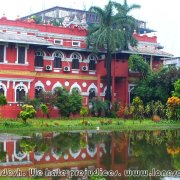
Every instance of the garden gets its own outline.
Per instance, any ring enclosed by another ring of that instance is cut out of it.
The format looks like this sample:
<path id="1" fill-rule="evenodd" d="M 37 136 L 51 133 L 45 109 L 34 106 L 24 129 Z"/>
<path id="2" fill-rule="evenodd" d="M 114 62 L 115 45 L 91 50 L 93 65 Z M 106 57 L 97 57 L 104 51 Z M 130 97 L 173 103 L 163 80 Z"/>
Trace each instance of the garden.
<path id="1" fill-rule="evenodd" d="M 133 71 L 135 70 L 143 74 L 137 85 L 134 89 L 133 94 L 134 97 L 131 104 L 128 106 L 116 100 L 112 105 L 111 110 L 109 107 L 109 101 L 103 101 L 99 98 L 95 97 L 89 100 L 90 108 L 86 107 L 82 105 L 82 97 L 75 88 L 70 94 L 65 88 L 57 88 L 55 92 L 44 92 L 40 93 L 38 98 L 33 99 L 25 98 L 22 104 L 22 109 L 17 118 L 15 119 L 5 119 L 1 118 L 0 125 L 0 131 L 19 131 L 19 127 L 23 131 L 39 131 L 47 130 L 51 131 L 66 130 L 73 130 L 96 129 L 108 130 L 137 129 L 144 130 L 149 129 L 153 130 L 159 128 L 163 129 L 172 128 L 179 128 L 180 122 L 180 70 L 175 68 L 163 68 L 159 71 L 151 71 L 149 67 L 141 57 L 133 54 L 129 59 L 129 65 Z M 50 116 L 52 110 L 55 106 L 58 108 L 62 118 L 56 119 L 52 119 Z M 1 107 L 7 104 L 6 99 L 2 94 L 0 97 L 0 103 Z M 41 111 L 43 118 L 36 118 L 36 111 Z M 78 114 L 78 118 L 72 118 L 73 114 Z M 139 60 L 141 64 L 141 68 L 138 68 L 139 64 Z"/>

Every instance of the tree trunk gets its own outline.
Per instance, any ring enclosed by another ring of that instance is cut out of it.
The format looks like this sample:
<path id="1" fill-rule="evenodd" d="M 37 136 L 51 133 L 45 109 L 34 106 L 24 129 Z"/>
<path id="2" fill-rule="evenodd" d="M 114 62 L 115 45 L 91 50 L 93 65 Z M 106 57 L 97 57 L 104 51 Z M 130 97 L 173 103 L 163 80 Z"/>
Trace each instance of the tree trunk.
<path id="1" fill-rule="evenodd" d="M 111 51 L 107 51 L 106 66 L 107 80 L 107 88 L 105 96 L 105 99 L 109 101 L 110 103 L 111 101 L 111 65 L 112 55 Z"/>

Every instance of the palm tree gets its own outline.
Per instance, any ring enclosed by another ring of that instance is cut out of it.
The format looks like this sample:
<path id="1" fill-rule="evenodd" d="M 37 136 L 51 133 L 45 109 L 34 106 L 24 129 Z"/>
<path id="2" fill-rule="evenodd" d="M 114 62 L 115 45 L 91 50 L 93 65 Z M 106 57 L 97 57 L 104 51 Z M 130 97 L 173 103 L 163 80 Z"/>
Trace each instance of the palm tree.
<path id="1" fill-rule="evenodd" d="M 135 27 L 135 20 L 133 24 L 134 17 L 133 19 L 130 15 L 129 17 L 128 14 L 133 8 L 137 8 L 137 6 L 128 6 L 126 0 L 122 6 L 121 4 L 110 1 L 108 3 L 103 10 L 99 7 L 94 6 L 90 8 L 90 11 L 96 13 L 98 17 L 98 23 L 93 24 L 88 27 L 88 31 L 87 42 L 88 44 L 92 44 L 95 50 L 106 50 L 105 66 L 107 74 L 107 89 L 106 94 L 105 96 L 106 100 L 111 101 L 111 67 L 112 55 L 116 50 L 117 49 L 123 50 L 123 49 L 127 48 L 127 44 L 133 42 L 135 45 L 135 40 L 133 39 L 131 29 Z M 117 11 L 115 14 L 115 10 Z M 126 24 L 129 23 L 131 24 Z"/>

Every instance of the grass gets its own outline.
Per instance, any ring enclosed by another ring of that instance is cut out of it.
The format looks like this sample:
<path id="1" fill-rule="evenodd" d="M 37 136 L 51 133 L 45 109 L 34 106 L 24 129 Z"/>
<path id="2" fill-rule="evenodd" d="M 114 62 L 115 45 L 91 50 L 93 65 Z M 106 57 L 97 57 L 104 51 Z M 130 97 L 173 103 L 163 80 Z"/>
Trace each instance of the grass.
<path id="1" fill-rule="evenodd" d="M 25 134 L 34 132 L 51 131 L 61 131 L 82 130 L 96 130 L 98 126 L 100 130 L 110 130 L 114 131 L 131 130 L 155 130 L 159 129 L 163 130 L 168 129 L 175 129 L 180 128 L 180 121 L 177 121 L 163 120 L 159 122 L 154 122 L 150 119 L 146 119 L 141 122 L 138 120 L 130 120 L 103 118 L 85 118 L 84 123 L 85 121 L 84 125 L 82 119 L 31 119 L 27 120 L 27 123 L 25 123 L 20 119 L 16 120 L 6 119 L 1 119 L 0 122 L 0 132 L 18 133 Z"/>

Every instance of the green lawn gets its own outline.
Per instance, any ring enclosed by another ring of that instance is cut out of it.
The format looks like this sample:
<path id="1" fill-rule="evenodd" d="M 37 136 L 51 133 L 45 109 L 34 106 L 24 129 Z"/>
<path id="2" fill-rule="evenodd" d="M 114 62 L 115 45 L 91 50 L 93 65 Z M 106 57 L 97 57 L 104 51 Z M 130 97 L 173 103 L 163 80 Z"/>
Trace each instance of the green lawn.
<path id="1" fill-rule="evenodd" d="M 21 120 L 13 120 L 1 119 L 0 122 L 0 132 L 7 132 L 22 133 L 26 133 L 44 131 L 61 131 L 82 130 L 97 130 L 99 126 L 99 130 L 110 130 L 114 131 L 131 130 L 144 130 L 171 129 L 175 129 L 180 128 L 180 121 L 161 120 L 160 122 L 154 122 L 150 119 L 146 119 L 141 122 L 138 120 L 129 120 L 106 118 L 85 118 L 85 124 L 81 123 L 84 121 L 81 119 L 31 119 L 27 120 L 27 123 L 25 123 Z"/>

